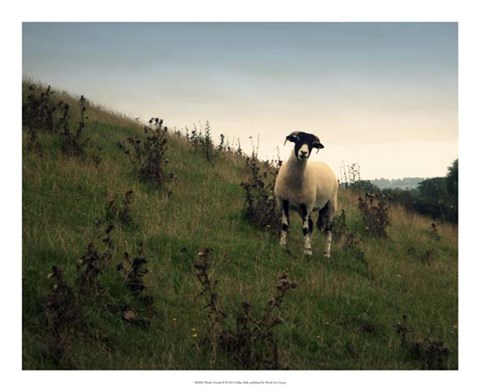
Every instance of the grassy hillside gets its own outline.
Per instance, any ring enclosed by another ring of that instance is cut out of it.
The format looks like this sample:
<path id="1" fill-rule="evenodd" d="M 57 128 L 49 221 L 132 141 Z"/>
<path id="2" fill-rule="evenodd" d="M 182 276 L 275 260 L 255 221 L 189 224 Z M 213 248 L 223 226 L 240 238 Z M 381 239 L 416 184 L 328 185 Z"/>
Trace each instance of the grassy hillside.
<path id="1" fill-rule="evenodd" d="M 339 219 L 330 261 L 321 257 L 322 236 L 315 231 L 313 241 L 314 257 L 303 257 L 300 221 L 295 218 L 290 234 L 290 253 L 279 248 L 276 236 L 252 226 L 244 216 L 245 191 L 240 184 L 250 179 L 245 157 L 225 150 L 208 157 L 198 145 L 170 131 L 167 136 L 165 169 L 174 176 L 160 188 L 139 180 L 127 155 L 116 144 L 129 140 L 145 140 L 142 124 L 87 103 L 85 127 L 80 126 L 82 105 L 78 98 L 55 92 L 49 100 L 69 102 L 68 126 L 72 133 L 81 127 L 82 154 L 65 149 L 60 129 L 23 129 L 23 369 L 241 369 L 256 368 L 327 369 L 456 369 L 458 365 L 457 334 L 457 231 L 454 227 L 438 224 L 432 230 L 431 221 L 390 206 L 385 238 L 373 236 L 363 223 L 356 194 L 342 189 L 339 197 L 345 220 Z M 28 102 L 29 89 L 24 84 L 24 102 Z M 62 121 L 62 110 L 56 110 L 56 121 Z"/>

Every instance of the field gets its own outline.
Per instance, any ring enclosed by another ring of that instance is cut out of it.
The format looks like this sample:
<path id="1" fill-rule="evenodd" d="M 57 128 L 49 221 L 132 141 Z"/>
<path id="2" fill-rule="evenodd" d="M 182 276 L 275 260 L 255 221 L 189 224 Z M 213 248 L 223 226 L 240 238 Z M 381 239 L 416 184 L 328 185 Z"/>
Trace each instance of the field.
<path id="1" fill-rule="evenodd" d="M 66 120 L 61 131 L 23 128 L 23 292 L 23 369 L 162 369 L 166 370 L 253 369 L 327 370 L 340 369 L 458 369 L 458 233 L 456 227 L 432 221 L 393 205 L 389 207 L 385 238 L 373 235 L 364 225 L 358 201 L 359 194 L 341 188 L 339 198 L 345 222 L 333 243 L 331 260 L 322 257 L 322 233 L 314 231 L 312 257 L 303 256 L 300 220 L 294 218 L 288 253 L 279 247 L 276 232 L 254 227 L 244 215 L 246 195 L 242 183 L 248 182 L 252 164 L 243 153 L 210 145 L 206 134 L 194 138 L 169 130 L 165 135 L 165 149 L 160 160 L 165 169 L 159 183 L 145 181 L 134 157 L 135 140 L 146 140 L 143 124 L 63 93 L 54 93 L 49 99 L 70 102 L 69 120 L 57 109 L 58 121 Z M 61 139 L 64 129 L 81 130 L 77 138 Z M 82 120 L 82 104 L 88 118 Z M 24 84 L 24 102 L 29 93 Z"/>

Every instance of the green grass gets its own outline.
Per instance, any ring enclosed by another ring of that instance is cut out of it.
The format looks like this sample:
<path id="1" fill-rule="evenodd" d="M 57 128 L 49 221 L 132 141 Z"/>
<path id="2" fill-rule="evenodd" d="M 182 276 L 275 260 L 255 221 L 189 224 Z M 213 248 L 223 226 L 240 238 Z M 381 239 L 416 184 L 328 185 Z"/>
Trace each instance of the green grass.
<path id="1" fill-rule="evenodd" d="M 206 340 L 211 332 L 201 288 L 195 277 L 193 262 L 199 250 L 206 247 L 213 249 L 211 274 L 218 282 L 216 289 L 221 307 L 229 316 L 226 322 L 233 326 L 242 302 L 250 302 L 254 314 L 260 314 L 274 293 L 279 274 L 283 271 L 299 286 L 287 294 L 279 312 L 283 322 L 274 328 L 279 350 L 279 363 L 291 369 L 421 369 L 425 361 L 403 345 L 395 327 L 406 314 L 408 325 L 420 342 L 441 341 L 448 345 L 449 355 L 443 367 L 456 370 L 458 366 L 458 332 L 457 231 L 452 227 L 439 224 L 439 242 L 429 235 L 430 220 L 392 207 L 387 239 L 377 240 L 364 236 L 355 195 L 346 190 L 340 191 L 340 204 L 346 211 L 348 229 L 357 235 L 364 258 L 334 242 L 331 261 L 322 258 L 322 237 L 316 230 L 313 241 L 314 257 L 303 257 L 300 221 L 295 216 L 290 235 L 290 254 L 279 248 L 277 239 L 250 226 L 243 217 L 244 191 L 239 184 L 248 177 L 244 160 L 232 154 L 221 154 L 210 163 L 181 136 L 170 135 L 167 154 L 174 179 L 169 185 L 171 194 L 156 191 L 137 181 L 127 158 L 114 144 L 131 136 L 142 136 L 142 128 L 135 122 L 90 105 L 85 133 L 92 148 L 101 147 L 102 160 L 99 165 L 63 156 L 54 135 L 40 134 L 42 156 L 27 149 L 27 138 L 24 134 L 23 164 L 23 369 L 58 369 L 66 366 L 51 356 L 49 343 L 52 339 L 45 325 L 45 307 L 52 292 L 52 282 L 46 278 L 54 264 L 62 269 L 68 284 L 75 288 L 78 262 L 92 241 L 101 249 L 102 225 L 97 227 L 94 222 L 105 220 L 107 204 L 113 199 L 119 200 L 126 191 L 133 190 L 130 227 L 114 220 L 112 258 L 98 278 L 102 290 L 100 296 L 84 299 L 82 310 L 83 329 L 70 331 L 69 353 L 70 367 L 82 369 L 238 369 L 238 364 L 220 348 L 214 361 Z M 154 297 L 154 311 L 148 314 L 137 299 L 127 290 L 116 268 L 124 259 L 124 251 L 135 257 L 141 250 L 148 261 L 145 294 Z M 122 319 L 122 304 L 127 304 L 150 321 L 146 329 Z"/>

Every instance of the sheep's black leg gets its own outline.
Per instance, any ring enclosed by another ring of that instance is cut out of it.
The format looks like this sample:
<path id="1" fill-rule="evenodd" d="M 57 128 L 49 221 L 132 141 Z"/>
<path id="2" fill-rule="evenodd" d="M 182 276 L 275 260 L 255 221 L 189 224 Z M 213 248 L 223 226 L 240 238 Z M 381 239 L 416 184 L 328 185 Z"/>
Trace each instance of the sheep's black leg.
<path id="1" fill-rule="evenodd" d="M 281 209 L 282 207 L 282 228 L 280 241 L 280 245 L 282 246 L 286 246 L 287 244 L 287 234 L 289 226 L 289 202 L 288 200 L 284 200 L 283 199 Z"/>
<path id="2" fill-rule="evenodd" d="M 304 253 L 307 255 L 312 255 L 311 240 L 311 235 L 313 226 L 313 222 L 308 212 L 307 207 L 305 204 L 301 204 L 300 207 L 301 216 L 303 221 L 303 225 L 302 227 L 304 239 Z"/>
<path id="3" fill-rule="evenodd" d="M 319 210 L 319 213 L 317 223 L 317 227 L 319 231 L 325 230 L 324 229 L 325 227 L 327 222 L 328 206 L 328 202 L 324 207 Z"/>

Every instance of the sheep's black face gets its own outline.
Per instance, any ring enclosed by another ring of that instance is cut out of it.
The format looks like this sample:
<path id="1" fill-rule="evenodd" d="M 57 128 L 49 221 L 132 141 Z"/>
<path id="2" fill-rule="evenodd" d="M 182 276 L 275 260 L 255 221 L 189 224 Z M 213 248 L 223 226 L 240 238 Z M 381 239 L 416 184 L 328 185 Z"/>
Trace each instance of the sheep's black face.
<path id="1" fill-rule="evenodd" d="M 310 156 L 313 148 L 319 149 L 324 148 L 320 141 L 318 137 L 312 134 L 307 133 L 303 132 L 294 132 L 287 136 L 286 141 L 290 141 L 295 144 L 294 151 L 295 151 L 295 155 L 300 162 L 306 162 Z"/>

